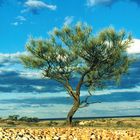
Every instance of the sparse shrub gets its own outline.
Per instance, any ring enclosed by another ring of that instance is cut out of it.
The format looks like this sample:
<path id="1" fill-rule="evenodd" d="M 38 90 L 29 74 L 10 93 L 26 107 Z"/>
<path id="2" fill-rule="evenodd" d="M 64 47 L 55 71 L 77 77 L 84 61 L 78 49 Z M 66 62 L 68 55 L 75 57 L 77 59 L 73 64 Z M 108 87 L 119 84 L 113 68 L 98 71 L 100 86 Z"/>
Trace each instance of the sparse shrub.
<path id="1" fill-rule="evenodd" d="M 118 126 L 122 126 L 120 127 L 124 126 L 124 122 L 122 121 L 117 121 L 116 124 Z"/>
<path id="2" fill-rule="evenodd" d="M 106 120 L 104 119 L 101 120 L 102 122 L 106 122 Z"/>
<path id="3" fill-rule="evenodd" d="M 28 117 L 24 116 L 25 117 L 22 117 L 18 120 L 21 121 L 28 121 Z"/>
<path id="4" fill-rule="evenodd" d="M 19 115 L 10 115 L 10 117 L 9 115 L 7 119 L 10 120 L 17 121 L 19 117 Z"/>
<path id="5" fill-rule="evenodd" d="M 31 118 L 33 117 L 29 117 L 23 116 L 25 117 L 21 117 L 19 120 L 19 121 L 32 122 L 38 122 L 39 120 L 39 119 L 35 117 Z"/>
<path id="6" fill-rule="evenodd" d="M 75 126 L 79 125 L 80 120 L 79 122 L 79 120 L 74 120 L 73 122 L 73 126 Z"/>
<path id="7" fill-rule="evenodd" d="M 65 120 L 62 124 L 62 126 L 66 126 L 67 124 L 67 122 Z"/>
<path id="8" fill-rule="evenodd" d="M 128 122 L 127 127 L 133 127 L 133 126 L 130 122 L 129 124 Z"/>
<path id="9" fill-rule="evenodd" d="M 29 118 L 29 121 L 32 122 L 39 122 L 39 119 L 36 117 L 32 117 L 34 118 Z"/>
<path id="10" fill-rule="evenodd" d="M 7 123 L 9 125 L 15 125 L 15 122 L 13 121 L 8 120 Z"/>
<path id="11" fill-rule="evenodd" d="M 48 124 L 48 126 L 57 126 L 58 124 L 58 123 L 54 121 L 50 121 Z"/>

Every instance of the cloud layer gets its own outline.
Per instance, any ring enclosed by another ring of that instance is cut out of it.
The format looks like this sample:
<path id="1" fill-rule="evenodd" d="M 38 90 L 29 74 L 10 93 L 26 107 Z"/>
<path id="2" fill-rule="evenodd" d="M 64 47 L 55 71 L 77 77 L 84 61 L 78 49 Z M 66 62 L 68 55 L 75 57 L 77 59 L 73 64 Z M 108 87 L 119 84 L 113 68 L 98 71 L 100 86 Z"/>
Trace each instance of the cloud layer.
<path id="1" fill-rule="evenodd" d="M 26 20 L 27 19 L 23 16 L 18 16 L 14 19 L 16 20 L 10 24 L 14 26 L 22 25 Z"/>
<path id="2" fill-rule="evenodd" d="M 140 53 L 140 40 L 138 39 L 134 39 L 131 47 L 129 49 L 128 47 L 128 51 L 127 49 L 128 53 L 132 54 L 135 53 Z"/>
<path id="3" fill-rule="evenodd" d="M 74 18 L 73 16 L 66 16 L 64 20 L 64 25 L 66 25 L 64 26 L 69 25 L 73 22 Z"/>
<path id="4" fill-rule="evenodd" d="M 104 5 L 109 6 L 113 4 L 118 1 L 120 0 L 114 0 L 116 1 L 112 0 L 87 0 L 87 5 L 91 7 L 93 6 L 100 5 Z"/>
<path id="5" fill-rule="evenodd" d="M 51 10 L 53 11 L 57 9 L 57 6 L 56 5 L 48 4 L 47 3 L 42 1 L 43 0 L 16 0 L 17 2 L 17 6 L 21 5 L 21 6 L 25 8 L 22 10 L 21 9 L 21 13 L 32 12 L 34 14 L 38 14 L 42 9 L 46 9 Z M 2 5 L 3 7 L 5 3 L 12 4 L 10 0 L 0 0 L 0 8 Z M 18 24 L 18 22 L 14 22 L 13 25 L 17 26 Z"/>
<path id="6" fill-rule="evenodd" d="M 18 57 L 22 54 L 24 54 L 24 51 L 23 53 L 19 52 L 11 54 L 6 54 L 0 53 L 0 65 L 3 66 L 9 66 L 14 64 L 19 63 Z"/>
<path id="7" fill-rule="evenodd" d="M 23 12 L 21 13 L 30 12 L 30 11 L 34 14 L 38 14 L 40 10 L 44 9 L 55 10 L 56 10 L 57 6 L 55 5 L 48 4 L 40 0 L 27 0 L 24 4 L 24 5 L 26 8 L 20 12 Z"/>
<path id="8" fill-rule="evenodd" d="M 87 0 L 87 5 L 91 7 L 98 5 L 101 5 L 110 6 L 119 1 L 122 1 L 125 2 L 123 1 L 128 2 L 133 2 L 139 5 L 140 7 L 140 0 Z"/>
<path id="9" fill-rule="evenodd" d="M 14 54 L 0 54 L 0 113 L 2 117 L 6 117 L 10 115 L 20 114 L 22 116 L 34 116 L 42 118 L 65 117 L 72 104 L 72 101 L 66 93 L 62 86 L 56 82 L 42 78 L 39 71 L 34 71 L 22 68 L 20 68 L 20 63 L 18 59 L 19 55 L 24 54 L 19 52 Z M 95 92 L 93 97 L 89 98 L 89 102 L 94 102 L 99 101 L 102 102 L 97 104 L 91 105 L 87 108 L 80 110 L 76 113 L 76 116 L 81 116 L 86 117 L 93 116 L 126 115 L 139 115 L 140 95 L 140 75 L 139 77 L 140 71 L 140 57 L 134 64 L 130 66 L 129 75 L 123 76 L 120 86 L 114 88 L 114 86 L 110 85 L 109 89 L 104 90 Z M 133 49 L 139 45 L 140 41 L 135 39 L 135 43 L 133 45 L 132 50 L 130 50 L 131 54 L 136 52 L 140 52 L 140 50 L 134 51 Z M 82 95 L 81 100 L 85 98 L 88 93 L 84 88 L 81 92 Z M 74 84 L 77 82 L 75 78 L 72 83 Z M 87 112 L 85 115 L 85 111 Z"/>
<path id="10" fill-rule="evenodd" d="M 40 71 L 35 71 L 23 68 L 18 58 L 21 54 L 25 54 L 27 52 L 21 52 L 23 53 L 18 52 L 17 53 L 11 54 L 4 54 L 0 53 L 0 92 L 33 92 L 38 93 L 48 92 L 63 91 L 63 87 L 61 86 L 57 83 L 53 81 L 45 80 L 47 79 L 42 79 Z M 127 75 L 123 76 L 120 87 L 118 88 L 127 89 L 133 88 L 136 86 L 140 83 L 140 79 L 138 75 L 139 75 L 140 69 L 140 62 L 138 61 L 137 60 L 130 68 L 130 75 Z M 131 45 L 133 46 L 128 49 L 128 53 L 133 54 L 137 54 L 137 52 L 139 57 L 140 55 L 140 40 L 136 39 L 134 39 L 134 43 Z M 72 83 L 73 83 L 73 85 L 77 82 L 75 78 Z M 130 82 L 133 81 L 133 83 Z M 126 83 L 127 80 L 127 85 Z M 51 90 L 50 88 L 51 86 Z"/>

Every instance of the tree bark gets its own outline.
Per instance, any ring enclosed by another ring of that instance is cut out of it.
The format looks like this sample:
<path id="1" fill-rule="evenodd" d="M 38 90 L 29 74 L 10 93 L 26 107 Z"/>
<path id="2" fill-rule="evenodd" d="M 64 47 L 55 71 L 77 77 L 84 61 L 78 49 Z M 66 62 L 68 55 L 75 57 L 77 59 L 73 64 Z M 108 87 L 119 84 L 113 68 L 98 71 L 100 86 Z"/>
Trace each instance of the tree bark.
<path id="1" fill-rule="evenodd" d="M 74 102 L 72 107 L 69 112 L 67 116 L 67 124 L 68 126 L 72 126 L 72 120 L 75 113 L 78 109 L 80 105 L 80 100 L 79 99 L 75 100 L 74 98 Z"/>

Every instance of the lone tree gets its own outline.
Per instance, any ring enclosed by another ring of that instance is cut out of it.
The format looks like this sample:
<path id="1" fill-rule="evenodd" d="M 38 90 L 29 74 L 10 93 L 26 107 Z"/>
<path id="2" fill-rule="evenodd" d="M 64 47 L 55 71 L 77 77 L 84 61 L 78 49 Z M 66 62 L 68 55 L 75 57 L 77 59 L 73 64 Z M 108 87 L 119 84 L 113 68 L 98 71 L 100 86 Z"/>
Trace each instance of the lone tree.
<path id="1" fill-rule="evenodd" d="M 27 54 L 20 57 L 23 64 L 28 68 L 43 70 L 42 71 L 43 76 L 57 81 L 62 84 L 62 85 L 66 90 L 70 96 L 73 100 L 73 105 L 69 112 L 67 116 L 67 123 L 71 126 L 73 116 L 78 109 L 82 107 L 86 106 L 90 103 L 87 100 L 90 94 L 92 95 L 90 91 L 98 89 L 104 87 L 110 80 L 116 83 L 120 80 L 120 76 L 125 73 L 126 73 L 131 60 L 128 57 L 126 50 L 129 46 L 132 40 L 130 35 L 126 35 L 125 31 L 116 32 L 113 28 L 109 28 L 102 31 L 98 35 L 93 35 L 91 27 L 85 24 L 80 23 L 72 27 L 68 26 L 65 26 L 60 29 L 55 28 L 53 32 L 52 31 L 48 39 L 30 39 L 28 43 L 26 44 Z M 81 87 L 87 86 L 88 95 L 87 98 L 83 101 L 80 100 L 81 92 Z M 76 86 L 72 87 L 70 80 L 77 76 L 78 81 Z M 85 105 L 83 106 L 83 102 Z"/>

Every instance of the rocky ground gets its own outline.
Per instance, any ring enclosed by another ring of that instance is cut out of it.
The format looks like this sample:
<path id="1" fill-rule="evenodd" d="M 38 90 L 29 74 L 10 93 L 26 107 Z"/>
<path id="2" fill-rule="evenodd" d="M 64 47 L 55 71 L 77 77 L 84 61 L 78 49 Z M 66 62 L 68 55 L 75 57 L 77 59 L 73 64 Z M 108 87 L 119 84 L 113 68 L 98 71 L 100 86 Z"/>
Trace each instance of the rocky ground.
<path id="1" fill-rule="evenodd" d="M 0 140 L 140 140 L 140 129 L 129 128 L 127 129 L 120 129 L 102 128 L 84 127 L 60 127 L 50 127 L 48 128 L 0 128 Z"/>

